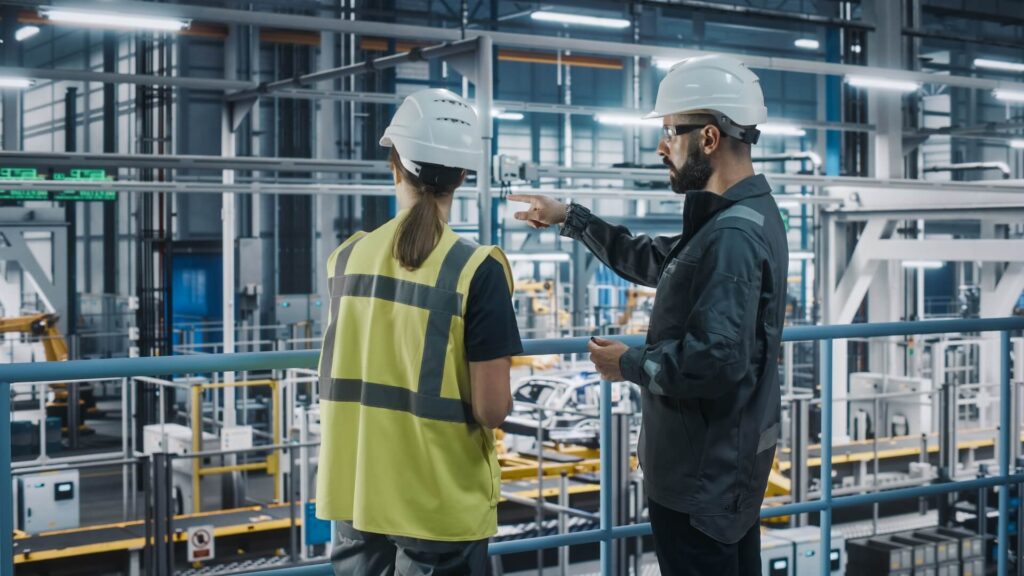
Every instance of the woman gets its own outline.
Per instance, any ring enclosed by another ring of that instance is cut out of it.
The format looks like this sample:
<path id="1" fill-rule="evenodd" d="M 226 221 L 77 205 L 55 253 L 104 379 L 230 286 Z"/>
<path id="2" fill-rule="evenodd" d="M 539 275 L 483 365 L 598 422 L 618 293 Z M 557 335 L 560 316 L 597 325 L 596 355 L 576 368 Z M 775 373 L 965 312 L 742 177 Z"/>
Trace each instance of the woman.
<path id="1" fill-rule="evenodd" d="M 512 407 L 509 383 L 510 357 L 523 352 L 511 300 L 512 282 L 509 265 L 499 248 L 475 244 L 458 236 L 447 224 L 455 190 L 464 182 L 467 171 L 479 166 L 481 152 L 476 113 L 464 100 L 447 90 L 429 88 L 406 97 L 379 143 L 389 148 L 399 210 L 398 216 L 371 233 L 358 233 L 338 247 L 328 260 L 332 303 L 319 366 L 322 437 L 317 492 L 317 516 L 337 521 L 340 542 L 332 552 L 335 574 L 488 574 L 487 539 L 496 532 L 496 506 L 500 492 L 500 473 L 495 454 L 493 429 L 502 423 Z"/>

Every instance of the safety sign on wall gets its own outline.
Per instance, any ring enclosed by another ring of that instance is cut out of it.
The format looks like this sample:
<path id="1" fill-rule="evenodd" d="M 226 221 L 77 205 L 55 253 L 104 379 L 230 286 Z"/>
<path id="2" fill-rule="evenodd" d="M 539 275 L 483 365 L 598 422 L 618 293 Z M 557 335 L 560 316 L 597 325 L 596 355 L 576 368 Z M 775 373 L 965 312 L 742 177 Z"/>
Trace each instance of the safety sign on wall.
<path id="1" fill-rule="evenodd" d="M 212 525 L 205 525 L 189 527 L 187 533 L 187 561 L 190 562 L 213 560 L 214 556 L 214 529 Z"/>

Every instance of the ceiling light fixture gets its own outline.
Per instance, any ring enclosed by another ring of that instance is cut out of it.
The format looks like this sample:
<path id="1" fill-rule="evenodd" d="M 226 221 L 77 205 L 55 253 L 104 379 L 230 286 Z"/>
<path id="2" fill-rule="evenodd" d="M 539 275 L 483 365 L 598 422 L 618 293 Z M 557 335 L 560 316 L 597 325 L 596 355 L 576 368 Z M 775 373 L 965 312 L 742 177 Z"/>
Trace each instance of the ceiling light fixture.
<path id="1" fill-rule="evenodd" d="M 40 32 L 40 28 L 37 26 L 31 25 L 23 26 L 16 31 L 15 36 L 16 41 L 20 42 L 28 39 L 36 35 Z"/>
<path id="2" fill-rule="evenodd" d="M 47 8 L 40 10 L 40 14 L 52 22 L 57 23 L 103 28 L 112 28 L 138 30 L 143 29 L 148 30 L 176 32 L 188 28 L 191 24 L 190 20 L 175 18 L 159 17 L 72 10 L 57 8 Z"/>
<path id="3" fill-rule="evenodd" d="M 916 82 L 883 78 L 860 76 L 848 76 L 845 81 L 852 86 L 860 88 L 872 88 L 882 90 L 905 92 L 909 92 L 916 91 L 921 86 Z"/>
<path id="4" fill-rule="evenodd" d="M 1024 63 L 1018 63 L 991 59 L 977 58 L 973 60 L 974 67 L 981 68 L 1004 71 L 1019 72 L 1024 72 Z"/>
<path id="5" fill-rule="evenodd" d="M 820 47 L 820 43 L 817 39 L 809 38 L 801 38 L 794 41 L 794 46 L 798 48 L 810 50 L 818 50 Z"/>
<path id="6" fill-rule="evenodd" d="M 517 112 L 508 112 L 500 110 L 496 110 L 492 112 L 492 116 L 497 119 L 501 120 L 516 121 L 520 121 L 524 119 L 524 114 Z"/>
<path id="7" fill-rule="evenodd" d="M 662 119 L 645 119 L 640 116 L 635 116 L 615 114 L 596 114 L 595 119 L 598 123 L 606 125 L 625 126 L 640 126 L 659 127 L 663 125 Z"/>
<path id="8" fill-rule="evenodd" d="M 20 77 L 0 76 L 0 88 L 29 88 L 35 84 L 34 80 L 28 78 Z"/>
<path id="9" fill-rule="evenodd" d="M 618 18 L 608 18 L 558 12 L 550 11 L 536 11 L 531 13 L 531 19 L 544 22 L 548 22 L 617 29 L 627 28 L 631 24 L 629 20 Z"/>
<path id="10" fill-rule="evenodd" d="M 905 268 L 930 269 L 941 269 L 946 264 L 941 261 L 922 261 L 908 260 L 902 262 L 902 267 Z"/>
<path id="11" fill-rule="evenodd" d="M 757 127 L 762 135 L 783 136 L 788 136 L 801 137 L 806 136 L 806 130 L 793 125 L 766 123 Z"/>
<path id="12" fill-rule="evenodd" d="M 1024 102 L 1024 92 L 1001 89 L 997 89 L 993 91 L 994 97 L 999 100 L 1009 102 Z"/>

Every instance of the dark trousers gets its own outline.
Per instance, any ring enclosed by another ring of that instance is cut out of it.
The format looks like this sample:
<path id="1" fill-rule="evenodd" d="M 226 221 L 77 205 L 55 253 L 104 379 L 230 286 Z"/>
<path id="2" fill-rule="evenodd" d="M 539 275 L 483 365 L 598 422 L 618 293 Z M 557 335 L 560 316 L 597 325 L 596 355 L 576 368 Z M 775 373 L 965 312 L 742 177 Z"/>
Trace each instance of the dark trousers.
<path id="1" fill-rule="evenodd" d="M 690 515 L 669 509 L 649 500 L 649 515 L 652 526 L 654 542 L 662 576 L 761 576 L 760 537 L 760 525 L 756 522 L 736 544 L 725 544 L 717 541 L 690 525 Z"/>
<path id="2" fill-rule="evenodd" d="M 487 550 L 488 540 L 461 542 L 443 542 L 384 535 L 360 531 L 345 522 L 337 522 L 339 541 L 334 547 L 331 554 L 331 561 L 335 576 L 490 576 L 490 565 Z"/>

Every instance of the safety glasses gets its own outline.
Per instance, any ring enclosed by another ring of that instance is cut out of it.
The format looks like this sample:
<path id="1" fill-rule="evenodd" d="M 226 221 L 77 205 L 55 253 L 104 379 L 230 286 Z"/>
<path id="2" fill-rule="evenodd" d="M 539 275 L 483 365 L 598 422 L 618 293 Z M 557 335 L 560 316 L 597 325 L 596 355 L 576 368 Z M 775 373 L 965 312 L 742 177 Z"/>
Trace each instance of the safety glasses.
<path id="1" fill-rule="evenodd" d="M 712 123 L 706 122 L 705 123 L 691 124 L 680 124 L 663 126 L 663 138 L 666 142 L 677 136 L 681 136 L 694 130 L 700 129 Z"/>

